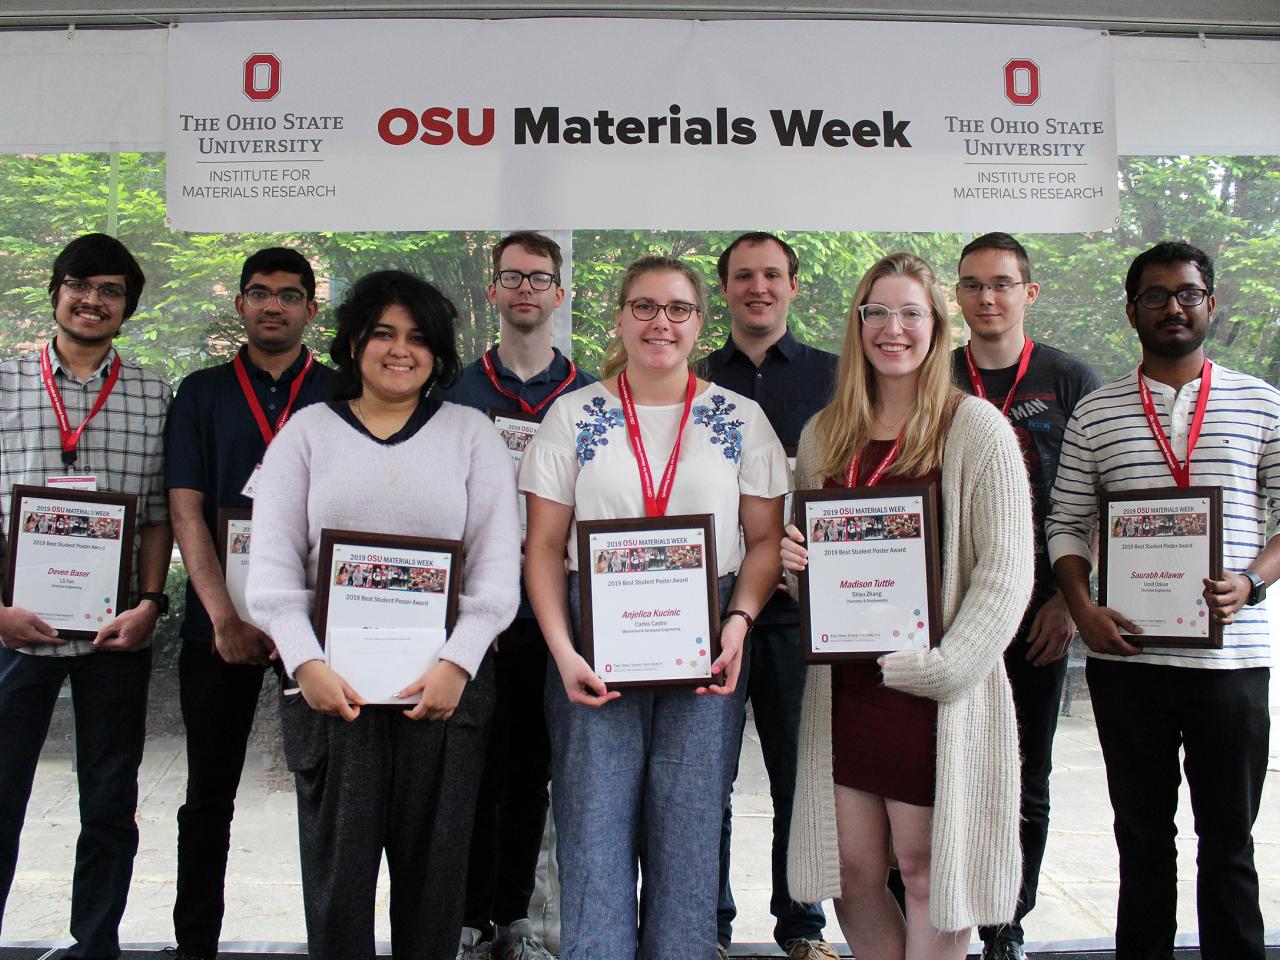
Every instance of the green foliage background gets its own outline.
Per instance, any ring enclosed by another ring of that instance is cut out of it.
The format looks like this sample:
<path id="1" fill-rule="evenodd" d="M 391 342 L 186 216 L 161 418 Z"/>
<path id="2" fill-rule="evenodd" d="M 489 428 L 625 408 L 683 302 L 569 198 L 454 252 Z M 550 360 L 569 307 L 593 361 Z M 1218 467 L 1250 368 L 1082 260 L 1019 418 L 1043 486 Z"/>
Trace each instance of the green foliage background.
<path id="1" fill-rule="evenodd" d="M 104 154 L 0 157 L 0 357 L 25 352 L 44 342 L 53 328 L 45 287 L 52 258 L 71 237 L 91 229 L 115 232 L 142 262 L 149 280 L 140 309 L 126 325 L 121 348 L 174 382 L 194 369 L 227 359 L 240 339 L 232 301 L 243 257 L 268 244 L 294 245 L 311 259 L 322 282 L 322 312 L 310 335 L 311 347 L 327 349 L 330 308 L 355 279 L 370 270 L 397 267 L 420 273 L 439 285 L 460 307 L 459 342 L 464 359 L 475 358 L 493 339 L 497 322 L 483 295 L 489 274 L 488 248 L 498 235 L 481 231 L 392 233 L 188 234 L 168 230 L 164 221 L 164 159 L 159 154 L 118 154 L 119 179 L 108 177 L 109 157 Z M 1203 248 L 1218 262 L 1217 319 L 1210 336 L 1209 354 L 1228 365 L 1276 383 L 1280 370 L 1280 157 L 1130 157 L 1120 162 L 1121 223 L 1106 233 L 1022 235 L 1043 293 L 1029 320 L 1034 337 L 1086 358 L 1107 378 L 1118 376 L 1137 360 L 1137 347 L 1123 312 L 1123 276 L 1133 255 L 1160 239 L 1185 238 Z M 905 248 L 932 262 L 944 283 L 952 283 L 957 255 L 967 237 L 944 233 L 794 233 L 786 235 L 801 255 L 800 294 L 791 312 L 792 327 L 801 339 L 838 351 L 851 293 L 861 273 L 882 254 Z M 648 251 L 675 254 L 701 267 L 714 289 L 716 256 L 738 231 L 683 232 L 577 231 L 574 235 L 573 317 L 575 357 L 586 368 L 596 367 L 610 338 L 616 281 L 631 260 Z M 728 318 L 715 295 L 702 346 L 709 350 L 724 340 Z"/>

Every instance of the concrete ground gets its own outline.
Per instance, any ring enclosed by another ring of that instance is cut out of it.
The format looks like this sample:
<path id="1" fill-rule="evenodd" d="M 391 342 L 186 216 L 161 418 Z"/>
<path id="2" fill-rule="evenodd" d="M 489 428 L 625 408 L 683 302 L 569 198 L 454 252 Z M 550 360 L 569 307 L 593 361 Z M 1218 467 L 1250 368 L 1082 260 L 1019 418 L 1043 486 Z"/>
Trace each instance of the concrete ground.
<path id="1" fill-rule="evenodd" d="M 1086 941 L 1111 936 L 1114 927 L 1117 867 L 1103 767 L 1088 701 L 1077 699 L 1071 716 L 1062 718 L 1055 747 L 1052 829 L 1042 875 L 1039 906 L 1026 923 L 1028 942 Z M 305 941 L 293 798 L 288 777 L 282 775 L 275 741 L 256 737 L 245 773 L 234 827 L 228 879 L 224 941 L 301 943 Z M 42 758 L 27 816 L 18 870 L 2 925 L 4 942 L 63 940 L 67 935 L 68 902 L 78 824 L 75 781 L 67 742 L 54 738 Z M 139 814 L 141 841 L 130 900 L 120 933 L 124 942 L 158 944 L 170 941 L 175 869 L 175 816 L 185 789 L 185 757 L 181 735 L 174 733 L 150 738 L 142 769 Z M 735 942 L 770 942 L 773 919 L 768 915 L 771 806 L 755 728 L 749 725 L 734 803 L 733 884 L 740 911 Z M 1280 928 L 1280 809 L 1275 774 L 1280 763 L 1280 723 L 1273 722 L 1271 773 L 1255 835 L 1264 915 L 1268 929 Z M 1185 789 L 1179 816 L 1179 921 L 1182 932 L 1194 934 L 1194 837 Z M 378 939 L 388 940 L 385 872 L 378 920 Z M 829 910 L 828 938 L 843 940 Z M 1280 714 L 1280 692 L 1273 692 L 1272 718 Z M 263 724 L 271 731 L 274 718 L 264 715 Z"/>

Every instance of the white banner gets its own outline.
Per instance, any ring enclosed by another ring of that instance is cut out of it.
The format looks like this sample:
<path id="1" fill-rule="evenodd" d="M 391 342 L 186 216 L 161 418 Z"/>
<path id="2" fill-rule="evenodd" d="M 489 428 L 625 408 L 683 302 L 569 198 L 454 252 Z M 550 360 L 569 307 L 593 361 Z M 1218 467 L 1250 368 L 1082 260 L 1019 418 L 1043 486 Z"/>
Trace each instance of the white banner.
<path id="1" fill-rule="evenodd" d="M 796 21 L 538 20 L 381 20 L 182 24 L 170 36 L 167 110 L 168 206 L 172 226 L 193 231 L 463 229 L 530 223 L 543 228 L 1085 231 L 1112 227 L 1118 211 L 1111 54 L 1107 36 L 1088 30 L 973 25 Z"/>

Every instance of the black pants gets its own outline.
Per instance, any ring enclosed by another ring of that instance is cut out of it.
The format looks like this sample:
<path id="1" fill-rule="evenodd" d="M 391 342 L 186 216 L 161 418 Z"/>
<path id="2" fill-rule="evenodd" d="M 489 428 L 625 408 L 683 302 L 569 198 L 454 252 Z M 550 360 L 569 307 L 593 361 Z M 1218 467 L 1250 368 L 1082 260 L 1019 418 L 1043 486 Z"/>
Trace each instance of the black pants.
<path id="1" fill-rule="evenodd" d="M 1267 764 L 1269 739 L 1268 669 L 1217 670 L 1089 659 L 1086 672 L 1106 768 L 1119 858 L 1120 881 L 1116 936 L 1116 960 L 1169 960 L 1176 931 L 1176 811 L 1180 778 L 1178 759 L 1182 747 L 1198 842 L 1197 901 L 1201 955 L 1207 960 L 1264 960 L 1264 937 L 1251 829 L 1257 816 Z"/>
<path id="2" fill-rule="evenodd" d="M 46 737 L 62 681 L 70 678 L 74 713 L 80 822 L 71 895 L 70 931 L 76 943 L 61 955 L 76 960 L 113 960 L 120 956 L 118 929 L 126 904 L 138 842 L 137 814 L 137 775 L 145 740 L 147 697 L 152 655 L 150 647 L 134 652 L 97 652 L 71 657 L 37 656 L 0 648 L 0 913 L 2 917 L 18 859 L 19 839 L 41 749 Z"/>
<path id="3" fill-rule="evenodd" d="M 411 721 L 396 707 L 365 707 L 353 723 L 312 712 L 301 696 L 282 697 L 281 714 L 287 761 L 295 775 L 305 916 L 311 960 L 373 960 L 376 885 L 383 851 L 389 865 L 392 956 L 398 960 L 454 960 L 459 941 L 471 827 L 494 700 L 494 666 L 490 654 L 465 688 L 457 709 L 448 721 Z"/>
<path id="4" fill-rule="evenodd" d="M 245 755 L 266 668 L 259 665 L 227 664 L 208 643 L 188 642 L 182 646 L 179 662 L 180 702 L 186 734 L 188 773 L 185 802 L 178 812 L 176 895 L 173 916 L 176 942 L 183 952 L 210 959 L 215 957 L 224 913 L 224 887 L 234 803 L 244 764 Z"/>
<path id="5" fill-rule="evenodd" d="M 486 761 L 476 806 L 470 854 L 463 925 L 480 930 L 485 940 L 493 936 L 493 923 L 507 925 L 527 917 L 549 804 L 550 746 L 544 714 L 544 688 L 548 651 L 535 619 L 522 617 L 500 636 L 493 657 L 496 669 L 496 702 Z"/>
<path id="6" fill-rule="evenodd" d="M 1052 750 L 1068 662 L 1065 656 L 1054 663 L 1040 667 L 1033 666 L 1025 657 L 1029 648 L 1024 631 L 1006 650 L 1004 657 L 1013 695 L 1018 726 L 1021 770 L 1021 809 L 1020 836 L 1023 853 L 1023 875 L 1015 916 L 1011 923 L 1002 927 L 983 927 L 978 931 L 985 943 L 997 934 L 1020 944 L 1025 940 L 1021 920 L 1035 908 L 1039 876 L 1048 837 L 1050 809 L 1049 783 L 1052 766 Z"/>

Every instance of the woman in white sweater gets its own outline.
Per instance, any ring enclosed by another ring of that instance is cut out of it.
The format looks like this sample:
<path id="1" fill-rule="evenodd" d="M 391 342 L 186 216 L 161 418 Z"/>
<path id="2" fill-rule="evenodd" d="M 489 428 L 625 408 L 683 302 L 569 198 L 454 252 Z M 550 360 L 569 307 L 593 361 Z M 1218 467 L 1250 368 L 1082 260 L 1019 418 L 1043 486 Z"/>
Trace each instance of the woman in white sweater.
<path id="1" fill-rule="evenodd" d="M 339 370 L 336 401 L 296 413 L 268 449 L 254 499 L 248 603 L 254 620 L 274 639 L 286 672 L 296 681 L 302 695 L 282 697 L 281 712 L 286 758 L 296 780 L 304 899 L 310 956 L 327 960 L 371 960 L 375 956 L 374 901 L 379 864 L 384 850 L 390 867 L 392 956 L 416 960 L 453 960 L 459 939 L 467 846 L 494 699 L 494 674 L 488 652 L 495 636 L 511 621 L 517 607 L 520 551 L 514 486 L 507 449 L 482 413 L 436 399 L 432 391 L 455 380 L 460 366 L 454 343 L 454 306 L 433 287 L 410 274 L 388 270 L 361 278 L 337 312 L 338 328 L 330 353 Z M 366 706 L 344 678 L 327 666 L 311 620 L 322 528 L 459 540 L 464 543 L 458 616 L 436 663 L 398 694 L 407 698 L 421 693 L 420 703 L 404 708 Z"/>
<path id="2" fill-rule="evenodd" d="M 841 928 L 860 960 L 948 960 L 966 955 L 972 925 L 1005 923 L 1014 913 L 1020 878 L 1018 744 L 1013 702 L 1001 655 L 1023 616 L 1033 580 L 1033 547 L 1029 492 L 1021 453 L 1010 427 L 990 404 L 964 396 L 951 384 L 947 309 L 928 264 L 902 252 L 880 260 L 861 278 L 851 307 L 834 399 L 807 424 L 798 446 L 796 489 L 915 482 L 940 483 L 943 636 L 939 645 L 925 652 L 892 652 L 875 663 L 811 667 L 807 678 L 788 866 L 791 894 L 812 903 L 834 895 Z M 807 556 L 800 531 L 790 525 L 783 540 L 783 564 L 791 572 L 803 569 Z M 907 892 L 905 919 L 885 886 L 892 849 Z"/>

